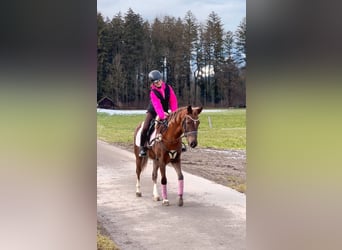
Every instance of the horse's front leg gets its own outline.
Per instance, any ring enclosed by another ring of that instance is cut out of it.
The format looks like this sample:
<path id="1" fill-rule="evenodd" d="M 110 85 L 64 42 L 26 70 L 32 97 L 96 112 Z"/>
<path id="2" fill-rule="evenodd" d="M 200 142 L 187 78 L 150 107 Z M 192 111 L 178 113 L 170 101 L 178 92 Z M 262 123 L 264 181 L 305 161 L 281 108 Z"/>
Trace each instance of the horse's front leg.
<path id="1" fill-rule="evenodd" d="M 166 170 L 166 166 L 164 163 L 161 167 L 160 165 L 161 181 L 162 193 L 162 197 L 163 199 L 162 204 L 168 206 L 169 204 L 169 202 L 167 198 L 167 185 Z"/>
<path id="2" fill-rule="evenodd" d="M 178 176 L 178 206 L 183 206 L 183 199 L 184 183 L 184 179 L 181 168 L 181 164 L 180 161 L 179 161 L 172 164 L 176 171 Z"/>
<path id="3" fill-rule="evenodd" d="M 158 192 L 157 185 L 158 168 L 158 166 L 156 160 L 154 160 L 153 163 L 152 179 L 153 183 L 153 200 L 156 201 L 160 201 L 160 197 Z"/>

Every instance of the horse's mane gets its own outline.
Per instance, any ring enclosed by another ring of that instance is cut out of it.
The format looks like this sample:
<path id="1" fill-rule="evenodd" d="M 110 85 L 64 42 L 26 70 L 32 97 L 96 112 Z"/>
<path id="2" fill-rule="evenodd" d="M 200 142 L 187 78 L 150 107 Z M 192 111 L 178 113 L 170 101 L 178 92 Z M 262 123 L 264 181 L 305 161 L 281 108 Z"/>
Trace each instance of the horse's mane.
<path id="1" fill-rule="evenodd" d="M 183 112 L 187 110 L 187 107 L 182 107 L 178 108 L 175 112 L 172 112 L 168 118 L 168 120 L 169 124 L 174 123 L 180 123 L 181 121 L 179 120 L 181 116 L 180 116 Z"/>

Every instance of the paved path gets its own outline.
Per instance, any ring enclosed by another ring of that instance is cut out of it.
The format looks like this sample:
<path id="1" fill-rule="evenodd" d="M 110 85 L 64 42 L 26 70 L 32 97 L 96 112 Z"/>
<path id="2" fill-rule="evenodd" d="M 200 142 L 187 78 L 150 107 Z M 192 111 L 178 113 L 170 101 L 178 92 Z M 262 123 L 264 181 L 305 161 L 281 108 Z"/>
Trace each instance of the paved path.
<path id="1" fill-rule="evenodd" d="M 177 207 L 177 177 L 175 171 L 172 167 L 167 167 L 168 187 L 168 196 L 171 206 L 162 206 L 161 202 L 153 202 L 152 197 L 152 185 L 151 176 L 152 162 L 149 161 L 148 166 L 142 174 L 141 184 L 142 198 L 135 197 L 135 186 L 136 182 L 134 154 L 118 148 L 101 141 L 97 141 L 97 207 L 98 219 L 116 242 L 121 250 L 132 249 L 162 250 L 173 249 L 177 250 L 202 249 L 216 249 L 233 250 L 246 249 L 246 196 L 234 190 L 199 177 L 183 172 L 184 178 L 184 207 Z M 160 185 L 160 175 L 158 181 Z"/>

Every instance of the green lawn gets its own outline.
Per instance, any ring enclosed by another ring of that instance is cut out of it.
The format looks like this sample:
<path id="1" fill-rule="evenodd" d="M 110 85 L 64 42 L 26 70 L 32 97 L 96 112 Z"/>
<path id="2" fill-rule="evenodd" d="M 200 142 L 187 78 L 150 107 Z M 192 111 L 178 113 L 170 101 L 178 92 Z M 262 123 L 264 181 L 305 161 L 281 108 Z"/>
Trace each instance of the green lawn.
<path id="1" fill-rule="evenodd" d="M 198 140 L 199 144 L 198 147 L 206 148 L 227 149 L 246 149 L 246 109 L 225 109 L 218 112 L 209 112 L 204 110 L 200 116 L 200 126 L 198 132 Z M 97 137 L 102 140 L 109 142 L 126 143 L 132 144 L 134 131 L 139 122 L 143 121 L 146 115 L 110 115 L 103 113 L 97 113 Z"/>

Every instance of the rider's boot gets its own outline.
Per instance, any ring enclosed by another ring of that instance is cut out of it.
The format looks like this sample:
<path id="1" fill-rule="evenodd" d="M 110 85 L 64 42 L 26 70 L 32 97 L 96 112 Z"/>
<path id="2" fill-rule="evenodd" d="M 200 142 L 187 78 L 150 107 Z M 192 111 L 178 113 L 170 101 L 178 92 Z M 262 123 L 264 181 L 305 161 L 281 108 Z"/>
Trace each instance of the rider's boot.
<path id="1" fill-rule="evenodd" d="M 140 157 L 146 157 L 146 149 L 144 145 L 145 145 L 147 139 L 145 134 L 143 133 L 141 133 L 140 142 L 139 158 Z"/>
<path id="2" fill-rule="evenodd" d="M 146 155 L 146 148 L 144 146 L 140 146 L 139 157 L 146 157 L 147 153 Z"/>

